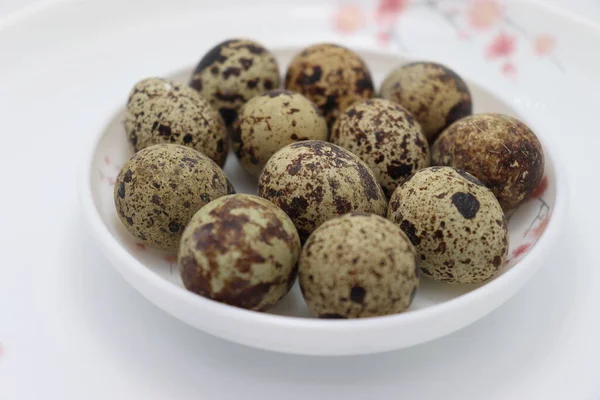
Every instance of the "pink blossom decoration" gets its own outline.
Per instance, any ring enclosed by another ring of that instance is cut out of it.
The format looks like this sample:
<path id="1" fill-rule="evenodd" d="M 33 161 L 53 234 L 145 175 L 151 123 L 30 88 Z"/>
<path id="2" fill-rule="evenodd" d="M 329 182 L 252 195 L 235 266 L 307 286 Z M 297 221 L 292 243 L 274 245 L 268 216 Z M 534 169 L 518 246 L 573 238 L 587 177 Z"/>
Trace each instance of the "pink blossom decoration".
<path id="1" fill-rule="evenodd" d="M 135 246 L 137 251 L 143 251 L 147 248 L 146 247 L 143 243 L 136 243 L 136 245 Z"/>
<path id="2" fill-rule="evenodd" d="M 547 34 L 543 34 L 538 36 L 534 39 L 533 44 L 534 53 L 539 56 L 543 56 L 547 55 L 553 51 L 556 45 L 556 41 L 555 38 Z"/>
<path id="3" fill-rule="evenodd" d="M 385 32 L 381 31 L 383 32 L 378 32 L 377 37 L 378 42 L 382 45 L 384 45 L 388 44 L 391 38 L 391 36 L 390 32 Z"/>
<path id="4" fill-rule="evenodd" d="M 504 16 L 504 8 L 498 1 L 492 0 L 473 0 L 468 11 L 468 22 L 471 27 L 478 30 L 485 30 L 490 28 Z"/>
<path id="5" fill-rule="evenodd" d="M 487 47 L 486 54 L 488 58 L 492 58 L 505 57 L 511 55 L 515 51 L 516 47 L 516 37 L 514 36 L 503 33 L 499 33 L 494 39 L 491 44 Z"/>
<path id="6" fill-rule="evenodd" d="M 334 29 L 344 34 L 352 33 L 363 27 L 366 23 L 365 13 L 360 6 L 352 4 L 348 5 L 343 5 L 336 10 L 333 19 Z"/>
<path id="7" fill-rule="evenodd" d="M 110 165 L 111 161 L 109 157 L 110 156 L 105 156 L 104 159 L 104 161 L 106 165 Z"/>
<path id="8" fill-rule="evenodd" d="M 526 243 L 522 245 L 521 245 L 514 250 L 513 252 L 513 256 L 514 258 L 519 257 L 524 254 L 531 248 L 532 244 L 533 243 Z"/>
<path id="9" fill-rule="evenodd" d="M 502 73 L 507 76 L 515 76 L 517 71 L 516 67 L 512 62 L 508 61 L 504 63 L 502 67 Z"/>
<path id="10" fill-rule="evenodd" d="M 114 186 L 115 182 L 114 178 L 110 177 L 107 177 L 107 181 L 110 186 Z"/>

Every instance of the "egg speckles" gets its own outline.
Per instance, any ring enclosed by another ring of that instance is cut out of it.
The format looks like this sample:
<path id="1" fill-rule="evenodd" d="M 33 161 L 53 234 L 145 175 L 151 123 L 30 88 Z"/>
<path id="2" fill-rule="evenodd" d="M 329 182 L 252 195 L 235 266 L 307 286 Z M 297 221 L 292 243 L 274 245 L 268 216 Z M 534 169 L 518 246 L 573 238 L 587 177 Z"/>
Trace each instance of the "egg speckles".
<path id="1" fill-rule="evenodd" d="M 387 195 L 390 196 L 394 190 L 409 175 L 418 170 L 429 166 L 430 157 L 428 144 L 419 124 L 414 119 L 412 115 L 399 105 L 388 100 L 380 99 L 370 99 L 365 101 L 357 102 L 345 110 L 335 123 L 331 133 L 330 141 L 351 151 L 368 164 L 375 174 Z"/>
<path id="2" fill-rule="evenodd" d="M 430 167 L 417 172 L 394 192 L 390 200 L 388 218 L 397 224 L 407 235 L 415 246 L 420 259 L 420 266 L 423 273 L 441 282 L 466 284 L 482 282 L 492 277 L 504 263 L 508 249 L 508 234 L 503 212 L 493 193 L 476 178 L 464 171 L 448 167 Z"/>
<path id="3" fill-rule="evenodd" d="M 244 168 L 257 178 L 268 159 L 278 150 L 291 143 L 306 140 L 327 140 L 328 134 L 326 122 L 318 108 L 309 100 L 300 94 L 285 90 L 277 89 L 255 97 L 243 106 L 235 123 L 232 136 L 234 150 Z"/>
<path id="4" fill-rule="evenodd" d="M 135 152 L 152 145 L 163 143 L 172 143 L 184 145 L 199 151 L 206 155 L 219 165 L 223 166 L 228 150 L 228 136 L 223 120 L 207 101 L 203 99 L 193 90 L 184 85 L 170 80 L 159 78 L 148 78 L 138 82 L 131 91 L 128 99 L 125 128 Z"/>
<path id="5" fill-rule="evenodd" d="M 250 40 L 242 39 L 233 39 L 221 43 L 210 50 L 199 62 L 193 73 L 190 85 L 209 101 L 212 106 L 220 112 L 227 126 L 231 126 L 235 120 L 239 109 L 243 104 L 255 96 L 279 87 L 280 83 L 279 71 L 277 62 L 273 55 L 260 44 Z"/>
<path id="6" fill-rule="evenodd" d="M 322 318 L 353 318 L 377 316 L 402 312 L 411 304 L 417 288 L 419 277 L 414 248 L 400 228 L 384 218 L 373 214 L 351 213 L 328 221 L 315 230 L 306 243 L 301 255 L 299 267 L 299 279 L 303 295 L 312 312 Z"/>
<path id="7" fill-rule="evenodd" d="M 370 73 L 366 65 L 356 53 L 344 47 L 331 44 L 319 44 L 307 48 L 297 55 L 292 61 L 288 69 L 285 80 L 286 89 L 296 91 L 301 93 L 313 101 L 321 109 L 330 127 L 345 108 L 359 100 L 374 97 L 374 87 Z"/>
<path id="8" fill-rule="evenodd" d="M 170 250 L 176 249 L 185 226 L 197 210 L 214 199 L 235 192 L 222 170 L 206 156 L 188 147 L 171 144 L 163 144 L 148 147 L 138 152 L 125 163 L 116 179 L 114 193 L 114 199 L 118 215 L 126 229 L 143 243 L 159 248 Z"/>
<path id="9" fill-rule="evenodd" d="M 419 121 L 428 140 L 432 143 L 443 129 L 459 119 L 472 114 L 472 100 L 470 92 L 465 82 L 455 72 L 440 64 L 428 62 L 415 62 L 400 67 L 394 70 L 385 78 L 380 91 L 381 97 L 397 102 L 407 109 Z"/>
<path id="10" fill-rule="evenodd" d="M 324 222 L 336 216 L 355 211 L 366 212 L 384 215 L 387 207 L 385 197 L 373 173 L 364 162 L 350 152 L 336 145 L 320 141 L 305 141 L 288 145 L 273 155 L 266 164 L 259 178 L 259 195 L 271 201 L 283 209 L 290 217 L 298 230 L 301 240 L 305 241 L 314 230 Z"/>
<path id="11" fill-rule="evenodd" d="M 536 136 L 526 124 L 514 118 L 504 115 L 491 113 L 473 115 L 458 121 L 442 133 L 432 148 L 432 164 L 450 166 L 463 169 L 480 179 L 495 194 L 504 210 L 509 211 L 528 199 L 541 182 L 544 170 L 544 156 L 542 147 Z"/>
<path id="12" fill-rule="evenodd" d="M 282 210 L 266 200 L 256 196 L 238 194 L 219 198 L 204 207 L 194 215 L 182 237 L 178 259 L 181 267 L 181 276 L 185 286 L 188 290 L 224 303 L 253 310 L 263 310 L 273 305 L 286 294 L 294 282 L 297 271 L 297 263 L 300 251 L 300 242 L 292 221 Z"/>

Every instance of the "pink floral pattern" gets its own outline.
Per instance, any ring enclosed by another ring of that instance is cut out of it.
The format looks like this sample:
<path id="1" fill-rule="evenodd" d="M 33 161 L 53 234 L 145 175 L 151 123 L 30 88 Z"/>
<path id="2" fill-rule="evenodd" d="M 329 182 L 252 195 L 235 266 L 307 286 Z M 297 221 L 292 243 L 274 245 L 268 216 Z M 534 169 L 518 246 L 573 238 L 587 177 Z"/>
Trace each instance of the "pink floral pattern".
<path id="1" fill-rule="evenodd" d="M 363 27 L 366 23 L 366 18 L 363 11 L 359 6 L 352 4 L 348 5 L 343 5 L 337 9 L 334 18 L 334 26 L 337 31 L 346 34 L 352 33 Z"/>
<path id="2" fill-rule="evenodd" d="M 508 78 L 516 78 L 518 70 L 512 57 L 516 52 L 519 42 L 530 42 L 528 46 L 518 46 L 530 49 L 531 53 L 552 63 L 562 72 L 564 68 L 554 54 L 557 44 L 556 38 L 546 33 L 533 34 L 512 20 L 509 13 L 509 7 L 498 0 L 472 0 L 461 2 L 438 0 L 378 0 L 372 10 L 353 3 L 349 4 L 343 3 L 338 7 L 333 16 L 333 26 L 336 31 L 346 35 L 354 33 L 360 29 L 373 26 L 377 41 L 381 45 L 396 45 L 405 50 L 397 28 L 402 25 L 401 17 L 412 9 L 424 8 L 433 14 L 443 18 L 455 30 L 458 40 L 468 40 L 478 35 L 485 35 L 487 43 L 483 50 L 483 54 L 490 63 L 499 62 L 499 71 Z"/>
<path id="3" fill-rule="evenodd" d="M 474 0 L 468 9 L 467 14 L 470 27 L 477 30 L 486 30 L 491 28 L 503 18 L 505 10 L 503 6 L 499 2 L 492 0 Z"/>
<path id="4" fill-rule="evenodd" d="M 556 40 L 553 36 L 546 34 L 541 34 L 534 39 L 533 43 L 533 47 L 535 54 L 541 57 L 548 55 L 553 51 L 556 45 Z"/>
<path id="5" fill-rule="evenodd" d="M 512 35 L 504 34 L 506 33 L 500 33 L 495 37 L 486 50 L 486 56 L 491 59 L 496 58 L 507 57 L 514 53 L 516 46 L 516 37 Z"/>

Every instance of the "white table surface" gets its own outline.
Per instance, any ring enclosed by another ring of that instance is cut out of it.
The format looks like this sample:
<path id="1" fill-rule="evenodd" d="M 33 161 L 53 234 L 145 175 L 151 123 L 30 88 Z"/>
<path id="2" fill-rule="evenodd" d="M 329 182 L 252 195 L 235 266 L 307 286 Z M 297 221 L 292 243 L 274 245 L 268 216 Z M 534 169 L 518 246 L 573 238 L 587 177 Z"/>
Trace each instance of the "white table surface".
<path id="1" fill-rule="evenodd" d="M 205 399 L 253 398 L 270 399 L 334 399 L 397 398 L 399 392 L 405 399 L 434 398 L 421 395 L 426 387 L 448 388 L 448 399 L 500 399 L 591 400 L 600 397 L 600 365 L 577 363 L 587 349 L 585 341 L 563 328 L 580 315 L 573 305 L 574 289 L 570 284 L 581 277 L 563 274 L 577 248 L 575 225 L 566 226 L 565 240 L 556 250 L 552 264 L 542 269 L 525 289 L 495 312 L 469 327 L 442 339 L 406 350 L 370 356 L 335 358 L 313 358 L 270 353 L 235 345 L 206 335 L 172 318 L 142 298 L 112 269 L 80 225 L 73 188 L 68 205 L 73 211 L 65 222 L 69 228 L 63 233 L 62 246 L 54 251 L 66 251 L 65 269 L 58 274 L 38 277 L 31 290 L 40 284 L 54 285 L 57 295 L 38 310 L 36 318 L 24 314 L 22 324 L 30 326 L 28 348 L 2 347 L 2 330 L 11 331 L 0 319 L 0 399 Z M 600 22 L 600 0 L 552 0 L 548 2 Z M 14 370 L 3 370 L 2 358 L 11 357 L 11 352 L 40 353 L 36 365 L 13 363 Z M 0 0 L 0 21 L 9 13 L 36 2 L 31 0 Z M 44 307 L 63 307 L 61 320 L 44 320 Z M 569 343 L 570 351 L 560 354 L 550 351 L 558 341 Z M 598 329 L 597 320 L 590 320 L 590 329 Z M 45 331 L 44 342 L 38 341 L 40 329 Z M 548 288 L 558 288 L 550 299 Z M 505 386 L 497 383 L 510 376 Z M 14 307 L 18 311 L 19 301 L 16 297 Z"/>

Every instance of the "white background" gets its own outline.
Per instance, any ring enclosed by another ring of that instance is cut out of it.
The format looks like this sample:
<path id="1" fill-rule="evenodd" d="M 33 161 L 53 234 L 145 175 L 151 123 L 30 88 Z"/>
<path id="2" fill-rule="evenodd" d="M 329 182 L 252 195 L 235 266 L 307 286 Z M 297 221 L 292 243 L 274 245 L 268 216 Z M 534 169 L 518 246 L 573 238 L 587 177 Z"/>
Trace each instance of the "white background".
<path id="1" fill-rule="evenodd" d="M 412 394 L 409 399 L 419 399 L 419 389 L 424 385 L 448 386 L 455 398 L 492 398 L 485 390 L 487 383 L 501 381 L 503 376 L 514 375 L 514 370 L 523 371 L 522 387 L 540 386 L 565 379 L 575 388 L 578 384 L 575 374 L 549 376 L 536 373 L 536 363 L 515 365 L 509 361 L 516 355 L 531 354 L 531 359 L 539 360 L 554 347 L 553 340 L 570 340 L 559 335 L 545 335 L 550 331 L 560 331 L 569 320 L 557 320 L 554 315 L 564 313 L 570 304 L 564 304 L 562 309 L 546 309 L 543 302 L 545 289 L 561 281 L 560 268 L 546 268 L 526 289 L 497 311 L 470 327 L 440 340 L 403 351 L 364 357 L 342 358 L 315 358 L 290 356 L 263 352 L 228 343 L 201 333 L 175 320 L 150 304 L 131 288 L 104 262 L 88 262 L 104 259 L 84 232 L 75 231 L 66 234 L 73 243 L 79 244 L 80 252 L 70 255 L 74 260 L 69 265 L 86 265 L 81 269 L 72 271 L 71 279 L 77 282 L 77 292 L 69 295 L 72 300 L 84 299 L 97 293 L 111 292 L 112 296 L 77 309 L 81 314 L 76 316 L 82 331 L 97 331 L 106 326 L 115 326 L 114 330 L 104 330 L 102 335 L 87 335 L 98 339 L 94 341 L 76 337 L 56 339 L 61 347 L 68 348 L 70 344 L 85 351 L 77 357 L 62 351 L 47 352 L 55 358 L 42 357 L 34 370 L 59 369 L 71 374 L 59 382 L 49 382 L 42 376 L 31 376 L 29 390 L 20 392 L 34 393 L 37 382 L 52 390 L 51 399 L 71 399 L 70 390 L 61 386 L 66 382 L 76 381 L 85 376 L 89 384 L 87 395 L 77 392 L 81 398 L 108 399 L 165 399 L 194 398 L 227 399 L 233 397 L 239 384 L 248 390 L 243 397 L 269 399 L 326 398 L 347 400 L 372 397 L 374 386 L 381 393 L 390 393 L 395 385 L 394 376 L 402 380 L 404 391 Z M 600 22 L 600 0 L 552 0 L 548 2 Z M 0 21 L 9 13 L 36 2 L 31 0 L 0 0 Z M 448 373 L 444 382 L 430 381 L 421 372 L 428 369 L 435 376 L 451 362 L 461 366 Z M 507 387 L 503 399 L 522 399 L 519 383 L 511 379 L 511 387 Z M 554 259 L 555 264 L 569 265 L 568 248 Z M 478 380 L 469 384 L 469 371 L 485 369 L 488 375 L 477 374 Z M 565 392 L 556 394 L 552 399 L 580 400 Z M 494 347 L 495 359 L 487 359 L 486 346 Z M 569 363 L 569 357 L 555 357 L 546 361 Z M 81 359 L 86 357 L 99 363 L 81 364 Z M 497 331 L 509 336 L 504 341 L 497 337 Z M 528 390 L 528 399 L 534 399 L 535 390 Z M 199 384 L 208 380 L 213 383 L 208 387 Z M 591 394 L 585 400 L 600 398 L 600 389 L 596 398 Z M 535 321 L 530 318 L 533 311 L 539 316 Z M 513 325 L 513 329 L 499 329 L 507 325 Z M 556 371 L 569 371 L 566 365 Z M 587 376 L 594 371 L 581 371 Z M 32 330 L 31 341 L 37 337 Z M 23 365 L 19 369 L 35 368 Z M 10 383 L 0 381 L 0 387 Z M 473 397 L 476 390 L 482 395 Z M 75 212 L 73 226 L 77 226 Z M 3 367 L 0 359 L 0 373 Z"/>

